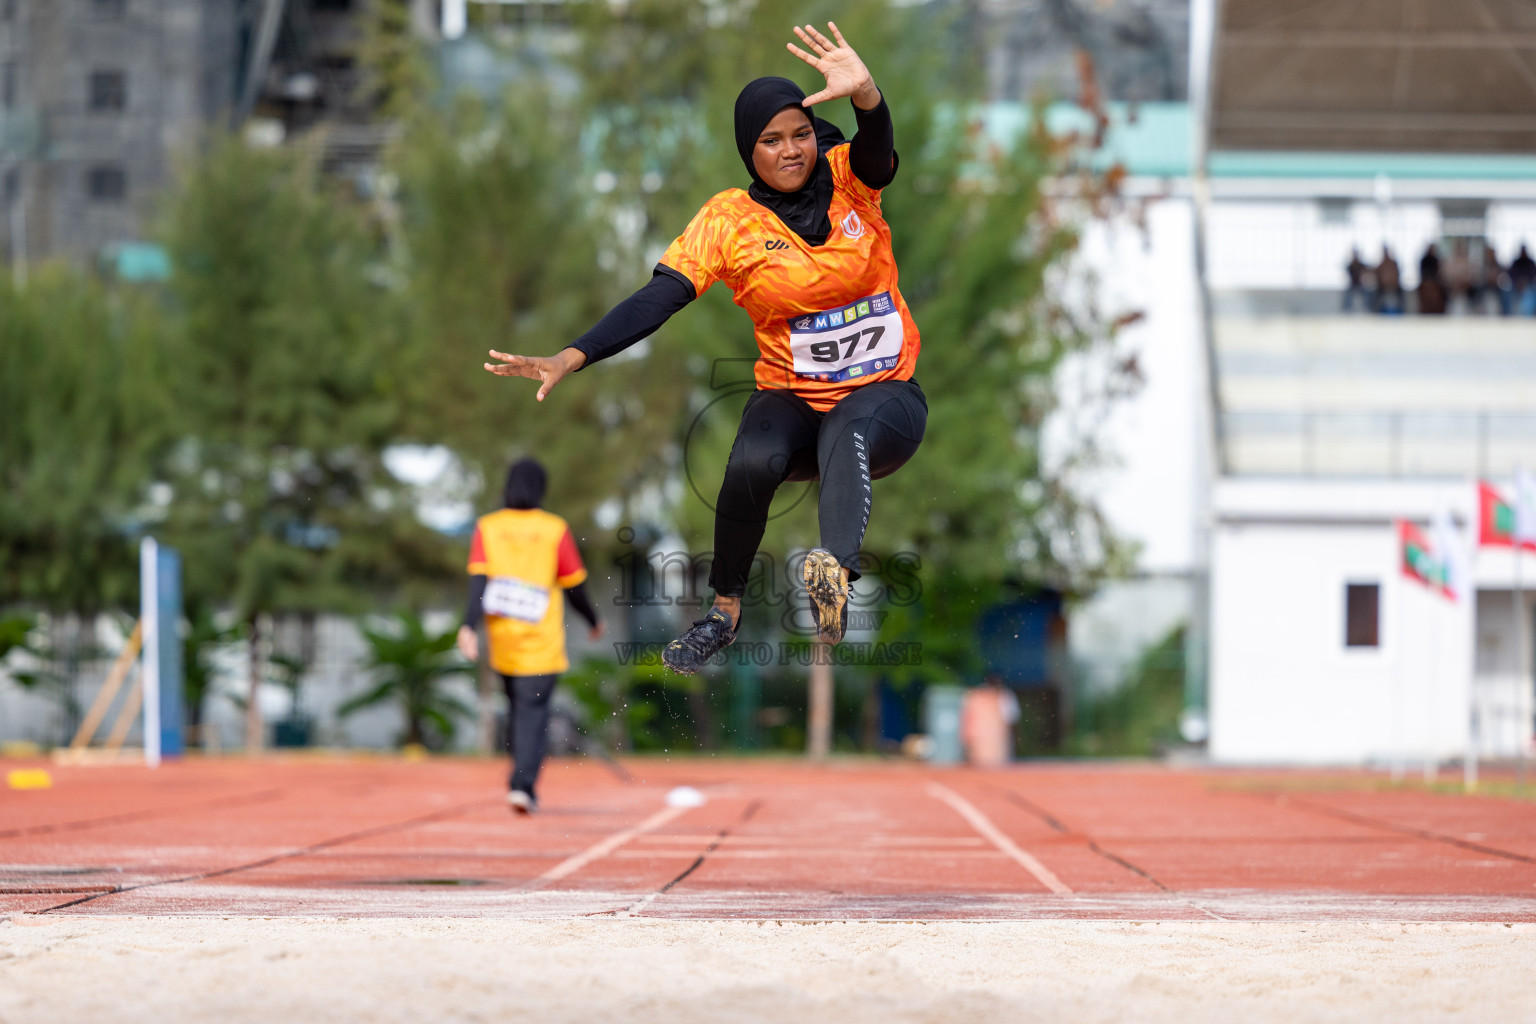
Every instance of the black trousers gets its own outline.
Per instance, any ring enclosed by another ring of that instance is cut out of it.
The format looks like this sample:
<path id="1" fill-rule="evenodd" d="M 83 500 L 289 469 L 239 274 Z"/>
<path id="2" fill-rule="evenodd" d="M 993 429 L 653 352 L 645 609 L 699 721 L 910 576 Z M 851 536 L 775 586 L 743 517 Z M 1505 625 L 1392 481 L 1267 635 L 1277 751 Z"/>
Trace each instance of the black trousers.
<path id="1" fill-rule="evenodd" d="M 546 752 L 550 701 L 558 678 L 558 673 L 529 676 L 501 675 L 508 700 L 507 742 L 513 765 L 508 788 L 535 795 L 534 787 Z"/>
<path id="2" fill-rule="evenodd" d="M 891 474 L 913 457 L 924 435 L 927 416 L 926 400 L 916 381 L 884 381 L 860 386 L 825 413 L 816 411 L 802 398 L 787 390 L 758 390 L 747 400 L 716 505 L 714 560 L 709 584 L 721 596 L 742 597 L 750 569 L 765 529 L 773 494 L 784 481 L 820 480 L 818 510 L 821 545 L 858 579 L 858 556 L 872 506 L 871 481 Z"/>

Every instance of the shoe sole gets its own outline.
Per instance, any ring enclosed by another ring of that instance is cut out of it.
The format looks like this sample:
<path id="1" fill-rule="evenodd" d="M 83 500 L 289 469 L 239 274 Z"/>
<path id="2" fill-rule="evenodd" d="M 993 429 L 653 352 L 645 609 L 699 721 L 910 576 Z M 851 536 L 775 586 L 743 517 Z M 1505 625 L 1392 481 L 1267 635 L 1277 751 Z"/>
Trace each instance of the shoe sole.
<path id="1" fill-rule="evenodd" d="M 844 629 L 843 611 L 846 606 L 848 591 L 842 576 L 842 568 L 836 558 L 827 551 L 816 549 L 808 553 L 804 565 L 803 576 L 809 598 L 815 604 L 819 629 L 818 637 L 824 642 L 835 645 L 843 639 Z"/>
<path id="2" fill-rule="evenodd" d="M 662 651 L 662 661 L 664 666 L 669 670 L 675 674 L 686 676 L 696 675 L 698 668 L 688 668 L 677 664 L 670 660 L 671 649 L 670 646 Z"/>

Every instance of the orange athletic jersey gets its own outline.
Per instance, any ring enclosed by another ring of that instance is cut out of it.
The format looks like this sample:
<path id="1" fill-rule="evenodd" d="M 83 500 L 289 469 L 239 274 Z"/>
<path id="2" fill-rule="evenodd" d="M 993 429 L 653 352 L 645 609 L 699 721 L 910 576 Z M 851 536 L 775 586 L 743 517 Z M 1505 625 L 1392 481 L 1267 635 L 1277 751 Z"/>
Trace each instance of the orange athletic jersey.
<path id="1" fill-rule="evenodd" d="M 759 352 L 754 374 L 759 388 L 790 389 L 824 412 L 857 387 L 870 381 L 911 379 L 920 349 L 920 335 L 899 289 L 889 227 L 881 214 L 881 193 L 862 184 L 849 168 L 847 143 L 823 154 L 833 172 L 834 190 L 829 212 L 832 229 L 824 245 L 812 247 L 742 189 L 729 189 L 711 198 L 659 261 L 687 278 L 700 296 L 717 280 L 733 291 L 734 301 L 752 316 Z"/>
<path id="2" fill-rule="evenodd" d="M 488 576 L 485 605 L 490 667 L 505 675 L 536 675 L 565 672 L 569 665 L 565 645 L 563 588 L 577 586 L 588 576 L 567 523 L 560 517 L 540 509 L 504 509 L 479 518 L 475 528 L 468 561 L 468 574 Z"/>

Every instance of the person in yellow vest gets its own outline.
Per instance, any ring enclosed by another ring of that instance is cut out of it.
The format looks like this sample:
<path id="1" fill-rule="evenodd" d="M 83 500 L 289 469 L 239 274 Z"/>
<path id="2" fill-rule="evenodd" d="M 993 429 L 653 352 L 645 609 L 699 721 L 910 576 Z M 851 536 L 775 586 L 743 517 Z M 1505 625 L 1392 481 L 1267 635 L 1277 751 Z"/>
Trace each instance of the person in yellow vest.
<path id="1" fill-rule="evenodd" d="M 457 648 L 469 661 L 479 660 L 478 625 L 485 620 L 489 666 L 502 677 L 509 704 L 508 739 L 513 765 L 507 801 L 514 813 L 527 814 L 537 810 L 535 787 L 545 751 L 550 699 L 560 674 L 569 668 L 565 642 L 565 600 L 589 623 L 589 637 L 596 641 L 605 630 L 583 586 L 587 573 L 566 520 L 541 508 L 548 478 L 541 463 L 525 458 L 510 467 L 504 490 L 504 508 L 477 520 L 467 565 L 471 579 L 464 623 L 457 635 Z"/>

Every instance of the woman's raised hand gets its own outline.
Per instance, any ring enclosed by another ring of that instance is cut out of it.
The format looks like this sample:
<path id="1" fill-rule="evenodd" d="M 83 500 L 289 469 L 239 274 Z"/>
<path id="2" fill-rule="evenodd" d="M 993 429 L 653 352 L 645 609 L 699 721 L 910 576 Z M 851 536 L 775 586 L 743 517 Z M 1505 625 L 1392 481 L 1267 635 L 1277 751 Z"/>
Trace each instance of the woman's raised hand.
<path id="1" fill-rule="evenodd" d="M 488 355 L 502 362 L 484 364 L 484 368 L 495 375 L 525 377 L 541 381 L 541 385 L 537 393 L 537 400 L 542 401 L 563 377 L 584 365 L 587 357 L 577 349 L 568 347 L 552 357 L 538 357 L 507 354 L 491 349 Z"/>
<path id="2" fill-rule="evenodd" d="M 863 110 L 873 110 L 880 104 L 880 94 L 866 66 L 846 41 L 834 23 L 829 21 L 828 25 L 836 40 L 835 44 L 811 25 L 795 26 L 794 32 L 810 51 L 803 50 L 792 43 L 786 44 L 790 52 L 825 76 L 828 87 L 804 99 L 803 105 L 807 107 L 836 98 L 849 97 Z"/>

